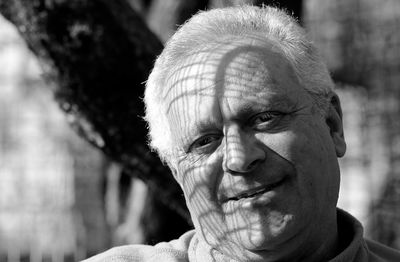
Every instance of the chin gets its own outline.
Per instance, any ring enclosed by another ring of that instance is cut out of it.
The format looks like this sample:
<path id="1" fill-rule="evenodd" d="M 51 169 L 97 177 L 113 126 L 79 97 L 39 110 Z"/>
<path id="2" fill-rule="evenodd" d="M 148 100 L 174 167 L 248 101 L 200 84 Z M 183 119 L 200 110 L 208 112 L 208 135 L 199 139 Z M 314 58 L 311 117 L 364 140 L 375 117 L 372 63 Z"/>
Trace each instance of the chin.
<path id="1" fill-rule="evenodd" d="M 233 241 L 245 249 L 251 251 L 273 250 L 285 243 L 294 236 L 296 231 L 295 224 L 293 220 L 293 215 L 289 215 L 275 214 L 272 212 L 266 217 L 256 219 L 248 219 L 249 223 L 235 229 L 231 230 L 231 232 L 235 232 L 231 237 Z"/>
<path id="2" fill-rule="evenodd" d="M 265 232 L 259 231 L 261 232 L 253 233 L 250 237 L 250 243 L 249 241 L 248 249 L 255 250 L 253 251 L 264 250 L 271 250 L 279 248 L 282 244 L 288 242 L 293 236 L 293 230 L 289 227 L 291 226 L 287 226 L 282 228 L 278 231 L 269 231 Z"/>
<path id="3" fill-rule="evenodd" d="M 237 260 L 242 262 L 247 261 L 255 262 L 256 261 L 281 261 L 285 256 L 286 252 L 280 248 L 276 250 L 276 247 L 270 247 L 277 245 L 271 243 L 271 239 L 266 238 L 262 233 L 257 234 L 253 234 L 239 237 L 242 239 L 238 242 L 236 242 L 234 246 L 227 248 L 225 244 L 224 250 L 220 250 L 227 255 Z"/>

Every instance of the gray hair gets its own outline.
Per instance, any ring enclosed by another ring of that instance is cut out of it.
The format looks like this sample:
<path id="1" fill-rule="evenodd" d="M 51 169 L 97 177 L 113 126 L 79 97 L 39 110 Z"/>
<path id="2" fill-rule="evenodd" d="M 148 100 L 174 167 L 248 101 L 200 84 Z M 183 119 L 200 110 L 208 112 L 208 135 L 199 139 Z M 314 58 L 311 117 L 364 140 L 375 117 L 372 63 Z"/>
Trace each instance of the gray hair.
<path id="1" fill-rule="evenodd" d="M 190 54 L 209 44 L 215 42 L 222 37 L 245 37 L 250 34 L 260 36 L 278 43 L 284 55 L 292 65 L 296 75 L 302 87 L 311 95 L 317 108 L 323 113 L 327 111 L 330 99 L 333 93 L 334 85 L 326 67 L 322 62 L 316 49 L 307 37 L 305 31 L 298 25 L 297 21 L 285 12 L 277 8 L 266 6 L 261 7 L 249 6 L 241 6 L 200 12 L 194 16 L 182 26 L 178 30 L 167 43 L 161 55 L 157 58 L 154 68 L 147 81 L 144 99 L 146 110 L 145 118 L 149 126 L 150 145 L 159 155 L 163 161 L 168 161 L 174 149 L 171 132 L 166 113 L 166 106 L 163 99 L 166 88 L 166 79 L 171 69 L 175 67 L 179 62 Z"/>

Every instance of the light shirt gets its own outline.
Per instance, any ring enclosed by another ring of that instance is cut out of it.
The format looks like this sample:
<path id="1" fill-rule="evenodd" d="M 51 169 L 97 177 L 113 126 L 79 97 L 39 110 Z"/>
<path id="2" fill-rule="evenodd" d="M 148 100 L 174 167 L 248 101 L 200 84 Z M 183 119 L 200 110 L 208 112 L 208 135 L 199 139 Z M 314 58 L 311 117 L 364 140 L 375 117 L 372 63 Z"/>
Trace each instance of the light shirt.
<path id="1" fill-rule="evenodd" d="M 101 254 L 95 256 L 83 261 L 86 262 L 238 262 L 226 256 L 214 249 L 199 238 L 194 229 L 180 236 L 179 239 L 168 242 L 163 242 L 154 246 L 144 245 L 130 245 L 113 248 Z M 400 252 L 371 240 L 364 239 L 363 234 L 363 228 L 359 221 L 343 210 L 338 209 L 337 213 L 339 237 L 340 241 L 344 241 L 345 246 L 342 252 L 328 262 L 400 262 Z"/>

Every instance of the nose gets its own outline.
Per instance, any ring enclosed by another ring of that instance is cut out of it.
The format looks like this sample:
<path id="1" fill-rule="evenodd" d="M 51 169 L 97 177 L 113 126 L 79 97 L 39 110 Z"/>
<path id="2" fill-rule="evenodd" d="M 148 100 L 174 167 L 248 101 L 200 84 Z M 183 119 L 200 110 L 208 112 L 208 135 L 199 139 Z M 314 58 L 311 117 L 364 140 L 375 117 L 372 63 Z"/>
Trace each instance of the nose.
<path id="1" fill-rule="evenodd" d="M 225 172 L 229 172 L 233 174 L 250 172 L 256 169 L 259 165 L 259 164 L 265 160 L 266 156 L 265 152 L 262 147 L 260 143 L 253 134 L 249 134 L 242 130 L 238 127 L 232 127 L 226 130 L 228 130 L 225 135 L 225 150 L 224 159 L 223 163 Z"/>

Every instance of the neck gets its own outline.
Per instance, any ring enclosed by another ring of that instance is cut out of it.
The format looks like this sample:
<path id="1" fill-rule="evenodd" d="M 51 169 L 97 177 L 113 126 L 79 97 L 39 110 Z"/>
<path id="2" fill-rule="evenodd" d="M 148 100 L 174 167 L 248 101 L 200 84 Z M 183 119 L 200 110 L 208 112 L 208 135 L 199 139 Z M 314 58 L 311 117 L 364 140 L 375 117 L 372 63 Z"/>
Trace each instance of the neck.
<path id="1" fill-rule="evenodd" d="M 296 247 L 290 248 L 291 252 L 283 257 L 280 251 L 274 254 L 268 254 L 264 256 L 266 254 L 260 254 L 255 257 L 257 261 L 280 261 L 303 262 L 315 262 L 328 261 L 340 254 L 342 247 L 338 244 L 343 241 L 339 239 L 336 211 L 335 209 L 335 213 L 327 216 L 330 220 L 326 219 L 322 221 L 329 221 L 321 227 L 315 225 L 309 233 L 300 240 L 296 240 Z M 232 261 L 232 255 L 234 251 L 225 253 L 212 247 L 200 236 L 197 241 L 192 241 L 192 250 L 191 254 L 201 259 L 193 260 L 196 261 Z M 238 259 L 234 261 L 244 261 L 244 259 Z M 299 246 L 298 246 L 299 242 L 303 243 Z M 205 258 L 210 256 L 209 260 Z M 237 249 L 242 250 L 239 246 Z M 249 258 L 245 261 L 250 261 Z"/>
<path id="2" fill-rule="evenodd" d="M 318 236 L 315 240 L 314 246 L 312 244 L 310 249 L 309 247 L 304 255 L 299 261 L 315 262 L 324 261 L 328 261 L 338 255 L 340 251 L 339 239 L 337 221 L 336 213 L 333 217 L 332 222 L 326 225 L 325 226 L 325 230 L 321 230 Z"/>

